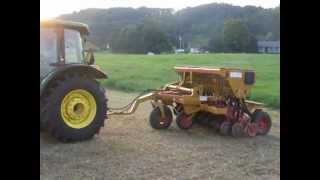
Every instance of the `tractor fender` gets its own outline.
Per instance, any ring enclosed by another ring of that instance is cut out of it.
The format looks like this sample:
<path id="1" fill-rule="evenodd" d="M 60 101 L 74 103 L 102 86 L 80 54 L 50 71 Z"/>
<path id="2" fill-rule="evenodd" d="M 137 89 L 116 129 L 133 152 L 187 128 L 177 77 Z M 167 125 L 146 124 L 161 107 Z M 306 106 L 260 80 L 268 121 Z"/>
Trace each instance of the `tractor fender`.
<path id="1" fill-rule="evenodd" d="M 66 65 L 62 67 L 59 67 L 52 72 L 48 74 L 41 80 L 40 85 L 40 97 L 41 97 L 43 93 L 53 80 L 55 80 L 57 77 L 62 76 L 69 73 L 79 73 L 84 74 L 94 79 L 104 79 L 108 78 L 107 74 L 100 70 L 98 66 L 92 65 L 91 66 L 87 65 L 83 65 L 79 64 L 80 65 L 76 65 L 72 64 L 74 65 Z"/>

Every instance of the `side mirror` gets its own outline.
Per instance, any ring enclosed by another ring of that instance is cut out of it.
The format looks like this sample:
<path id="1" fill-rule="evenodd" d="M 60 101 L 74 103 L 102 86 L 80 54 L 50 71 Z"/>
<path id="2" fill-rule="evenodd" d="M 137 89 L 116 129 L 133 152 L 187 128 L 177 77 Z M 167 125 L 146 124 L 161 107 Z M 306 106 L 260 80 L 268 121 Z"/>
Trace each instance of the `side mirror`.
<path id="1" fill-rule="evenodd" d="M 89 65 L 93 65 L 95 62 L 95 58 L 93 53 L 91 50 L 90 54 L 90 58 L 88 63 Z"/>
<path id="2" fill-rule="evenodd" d="M 85 52 L 87 53 L 86 56 L 85 60 L 88 65 L 93 65 L 95 63 L 95 59 L 92 49 L 90 49 Z"/>

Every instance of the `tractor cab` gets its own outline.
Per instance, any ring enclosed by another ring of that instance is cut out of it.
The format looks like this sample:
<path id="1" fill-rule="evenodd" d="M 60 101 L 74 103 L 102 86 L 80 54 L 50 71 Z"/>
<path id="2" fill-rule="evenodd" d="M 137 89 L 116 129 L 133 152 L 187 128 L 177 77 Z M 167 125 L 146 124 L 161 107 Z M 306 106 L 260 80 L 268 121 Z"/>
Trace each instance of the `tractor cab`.
<path id="1" fill-rule="evenodd" d="M 81 23 L 56 20 L 48 20 L 46 21 L 40 21 L 40 128 L 51 133 L 52 136 L 63 142 L 69 142 L 85 140 L 91 138 L 97 133 L 104 124 L 106 118 L 107 104 L 105 89 L 96 79 L 104 79 L 108 76 L 94 64 L 94 59 L 92 51 L 84 51 L 85 36 L 88 35 L 88 26 Z"/>
<path id="2" fill-rule="evenodd" d="M 53 71 L 60 66 L 68 65 L 73 64 L 87 64 L 94 63 L 89 61 L 90 59 L 87 58 L 89 54 L 92 55 L 92 53 L 85 54 L 84 47 L 85 40 L 85 36 L 89 34 L 88 27 L 87 25 L 80 23 L 56 20 L 47 20 L 43 21 L 40 21 L 40 66 L 41 70 L 40 79 L 41 79 L 49 73 Z"/>

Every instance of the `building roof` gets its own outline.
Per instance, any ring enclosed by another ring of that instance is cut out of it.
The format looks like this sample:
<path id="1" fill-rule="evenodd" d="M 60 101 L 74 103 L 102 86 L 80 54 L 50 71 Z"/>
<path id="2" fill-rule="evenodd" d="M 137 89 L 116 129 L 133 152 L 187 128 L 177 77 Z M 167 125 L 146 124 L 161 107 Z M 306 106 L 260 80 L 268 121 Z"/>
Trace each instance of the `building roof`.
<path id="1" fill-rule="evenodd" d="M 280 41 L 258 41 L 258 46 L 269 47 L 280 47 Z"/>
<path id="2" fill-rule="evenodd" d="M 43 27 L 63 27 L 65 28 L 74 29 L 78 31 L 82 34 L 89 34 L 89 29 L 87 25 L 82 23 L 77 22 L 67 21 L 53 19 L 51 20 L 40 20 L 40 26 Z"/>

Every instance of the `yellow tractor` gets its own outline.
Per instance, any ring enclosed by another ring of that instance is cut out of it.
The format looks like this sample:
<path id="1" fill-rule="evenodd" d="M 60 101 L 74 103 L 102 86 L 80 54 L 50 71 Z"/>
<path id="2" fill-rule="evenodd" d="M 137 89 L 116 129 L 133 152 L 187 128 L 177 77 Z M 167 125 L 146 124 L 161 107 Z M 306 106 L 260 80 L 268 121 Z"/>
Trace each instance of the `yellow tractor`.
<path id="1" fill-rule="evenodd" d="M 166 129 L 172 124 L 173 116 L 170 106 L 173 110 L 173 112 L 176 116 L 176 122 L 178 127 L 185 130 L 191 128 L 194 123 L 208 124 L 225 135 L 231 134 L 236 137 L 244 136 L 248 136 L 252 137 L 258 135 L 264 135 L 268 133 L 271 127 L 271 121 L 270 117 L 262 108 L 263 104 L 257 102 L 245 100 L 250 93 L 252 87 L 255 83 L 255 71 L 236 68 L 219 68 L 199 67 L 186 66 L 182 67 L 174 67 L 179 76 L 179 81 L 165 85 L 162 89 L 151 92 L 138 97 L 128 105 L 122 109 L 109 109 L 108 115 L 122 115 L 134 113 L 140 103 L 150 100 L 153 107 L 149 120 L 151 126 L 155 129 Z"/>

